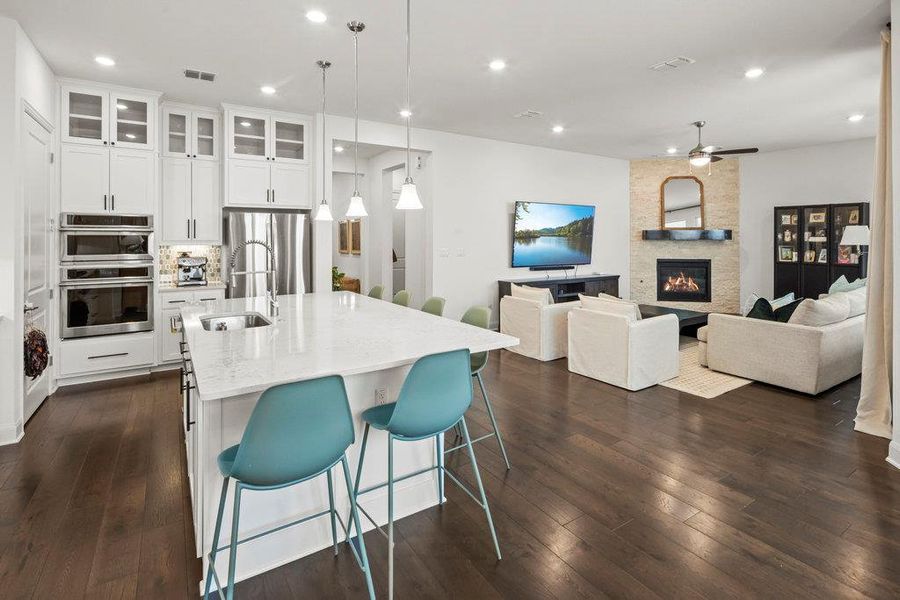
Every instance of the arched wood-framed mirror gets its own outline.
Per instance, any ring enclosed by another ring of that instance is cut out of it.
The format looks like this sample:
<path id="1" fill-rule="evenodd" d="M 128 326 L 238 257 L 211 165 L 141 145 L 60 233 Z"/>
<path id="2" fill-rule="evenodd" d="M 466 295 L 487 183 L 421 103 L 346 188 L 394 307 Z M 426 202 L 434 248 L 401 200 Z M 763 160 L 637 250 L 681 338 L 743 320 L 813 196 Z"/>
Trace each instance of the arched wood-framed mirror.
<path id="1" fill-rule="evenodd" d="M 693 176 L 670 176 L 663 181 L 660 187 L 660 229 L 705 229 L 704 189 L 703 184 L 698 178 Z"/>

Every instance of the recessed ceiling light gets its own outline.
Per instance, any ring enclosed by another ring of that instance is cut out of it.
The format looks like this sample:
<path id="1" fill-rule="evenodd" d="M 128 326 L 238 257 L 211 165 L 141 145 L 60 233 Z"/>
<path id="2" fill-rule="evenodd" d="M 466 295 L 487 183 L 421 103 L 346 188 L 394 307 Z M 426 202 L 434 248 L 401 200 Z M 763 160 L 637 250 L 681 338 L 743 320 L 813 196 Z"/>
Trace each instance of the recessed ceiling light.
<path id="1" fill-rule="evenodd" d="M 678 152 L 678 148 L 673 146 L 672 147 L 668 147 L 666 151 L 669 154 L 674 154 Z"/>
<path id="2" fill-rule="evenodd" d="M 552 129 L 553 133 L 557 133 L 558 134 L 563 132 L 565 128 L 561 125 L 556 125 L 552 127 Z"/>
<path id="3" fill-rule="evenodd" d="M 105 66 L 113 66 L 116 64 L 113 59 L 105 56 L 96 56 L 94 61 L 99 64 Z"/>
<path id="4" fill-rule="evenodd" d="M 861 113 L 857 113 L 849 116 L 848 116 L 847 120 L 852 123 L 855 123 L 860 121 L 863 120 L 865 115 Z"/>
<path id="5" fill-rule="evenodd" d="M 754 67 L 745 71 L 745 77 L 749 79 L 755 79 L 763 75 L 765 71 L 760 67 Z"/>
<path id="6" fill-rule="evenodd" d="M 274 87 L 270 86 L 262 86 L 260 89 L 261 92 L 268 95 L 271 95 L 276 93 L 276 89 Z"/>
<path id="7" fill-rule="evenodd" d="M 341 153 L 344 151 L 344 147 L 339 145 L 338 145 L 334 147 L 334 151 L 337 153 Z"/>
<path id="8" fill-rule="evenodd" d="M 240 125 L 244 127 L 250 127 L 251 125 L 251 123 L 250 122 L 245 120 L 240 122 Z"/>
<path id="9" fill-rule="evenodd" d="M 326 21 L 327 17 L 325 13 L 321 11 L 317 10 L 311 10 L 306 13 L 306 18 L 310 21 L 314 23 L 322 23 Z"/>
<path id="10" fill-rule="evenodd" d="M 404 109 L 399 112 L 400 116 L 404 118 L 408 118 L 412 115 L 411 111 L 407 109 Z"/>
<path id="11" fill-rule="evenodd" d="M 130 139 L 134 139 L 136 138 L 135 134 L 130 133 L 126 133 L 125 136 L 126 138 Z"/>
<path id="12" fill-rule="evenodd" d="M 118 110 L 127 110 L 128 108 L 128 106 L 122 103 L 117 103 L 117 105 L 116 106 Z"/>
<path id="13" fill-rule="evenodd" d="M 489 64 L 489 68 L 494 71 L 500 71 L 504 70 L 507 66 L 505 60 L 501 59 L 493 59 Z"/>

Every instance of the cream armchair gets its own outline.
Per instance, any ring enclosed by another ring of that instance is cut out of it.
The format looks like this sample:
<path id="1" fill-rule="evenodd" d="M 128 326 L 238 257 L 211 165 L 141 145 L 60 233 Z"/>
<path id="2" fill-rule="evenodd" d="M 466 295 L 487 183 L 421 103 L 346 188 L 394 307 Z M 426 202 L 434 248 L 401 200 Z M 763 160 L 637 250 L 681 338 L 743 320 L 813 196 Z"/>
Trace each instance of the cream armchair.
<path id="1" fill-rule="evenodd" d="M 666 315 L 639 320 L 595 310 L 578 308 L 568 313 L 568 371 L 633 391 L 639 390 L 679 376 L 679 323 L 676 315 Z"/>
<path id="2" fill-rule="evenodd" d="M 500 332 L 519 338 L 521 344 L 508 350 L 542 361 L 549 361 L 567 356 L 567 323 L 566 319 L 568 312 L 580 305 L 579 301 L 545 305 L 538 301 L 504 295 L 500 302 Z"/>

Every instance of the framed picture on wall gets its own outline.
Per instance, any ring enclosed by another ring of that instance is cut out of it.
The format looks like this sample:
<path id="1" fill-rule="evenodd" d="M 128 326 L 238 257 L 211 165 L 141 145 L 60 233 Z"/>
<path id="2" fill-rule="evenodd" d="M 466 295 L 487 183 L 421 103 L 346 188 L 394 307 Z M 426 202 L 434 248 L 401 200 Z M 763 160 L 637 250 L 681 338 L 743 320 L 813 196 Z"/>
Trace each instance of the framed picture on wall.
<path id="1" fill-rule="evenodd" d="M 361 255 L 361 220 L 359 219 L 349 220 L 350 228 L 350 253 L 354 255 Z"/>
<path id="2" fill-rule="evenodd" d="M 339 236 L 339 246 L 338 250 L 340 254 L 350 254 L 350 225 L 348 220 L 342 220 L 338 222 Z"/>

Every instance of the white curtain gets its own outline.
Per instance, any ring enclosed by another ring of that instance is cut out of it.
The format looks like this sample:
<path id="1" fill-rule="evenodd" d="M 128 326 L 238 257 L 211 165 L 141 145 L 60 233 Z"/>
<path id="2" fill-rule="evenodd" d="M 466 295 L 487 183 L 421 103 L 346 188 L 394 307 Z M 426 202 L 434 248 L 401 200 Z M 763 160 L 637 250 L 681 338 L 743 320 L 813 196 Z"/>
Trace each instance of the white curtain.
<path id="1" fill-rule="evenodd" d="M 882 67 L 878 132 L 876 137 L 875 182 L 870 214 L 871 237 L 868 258 L 868 292 L 861 389 L 855 425 L 857 431 L 888 438 L 892 435 L 891 379 L 892 357 L 893 256 L 892 223 L 891 79 L 891 43 L 890 32 L 882 32 Z"/>

